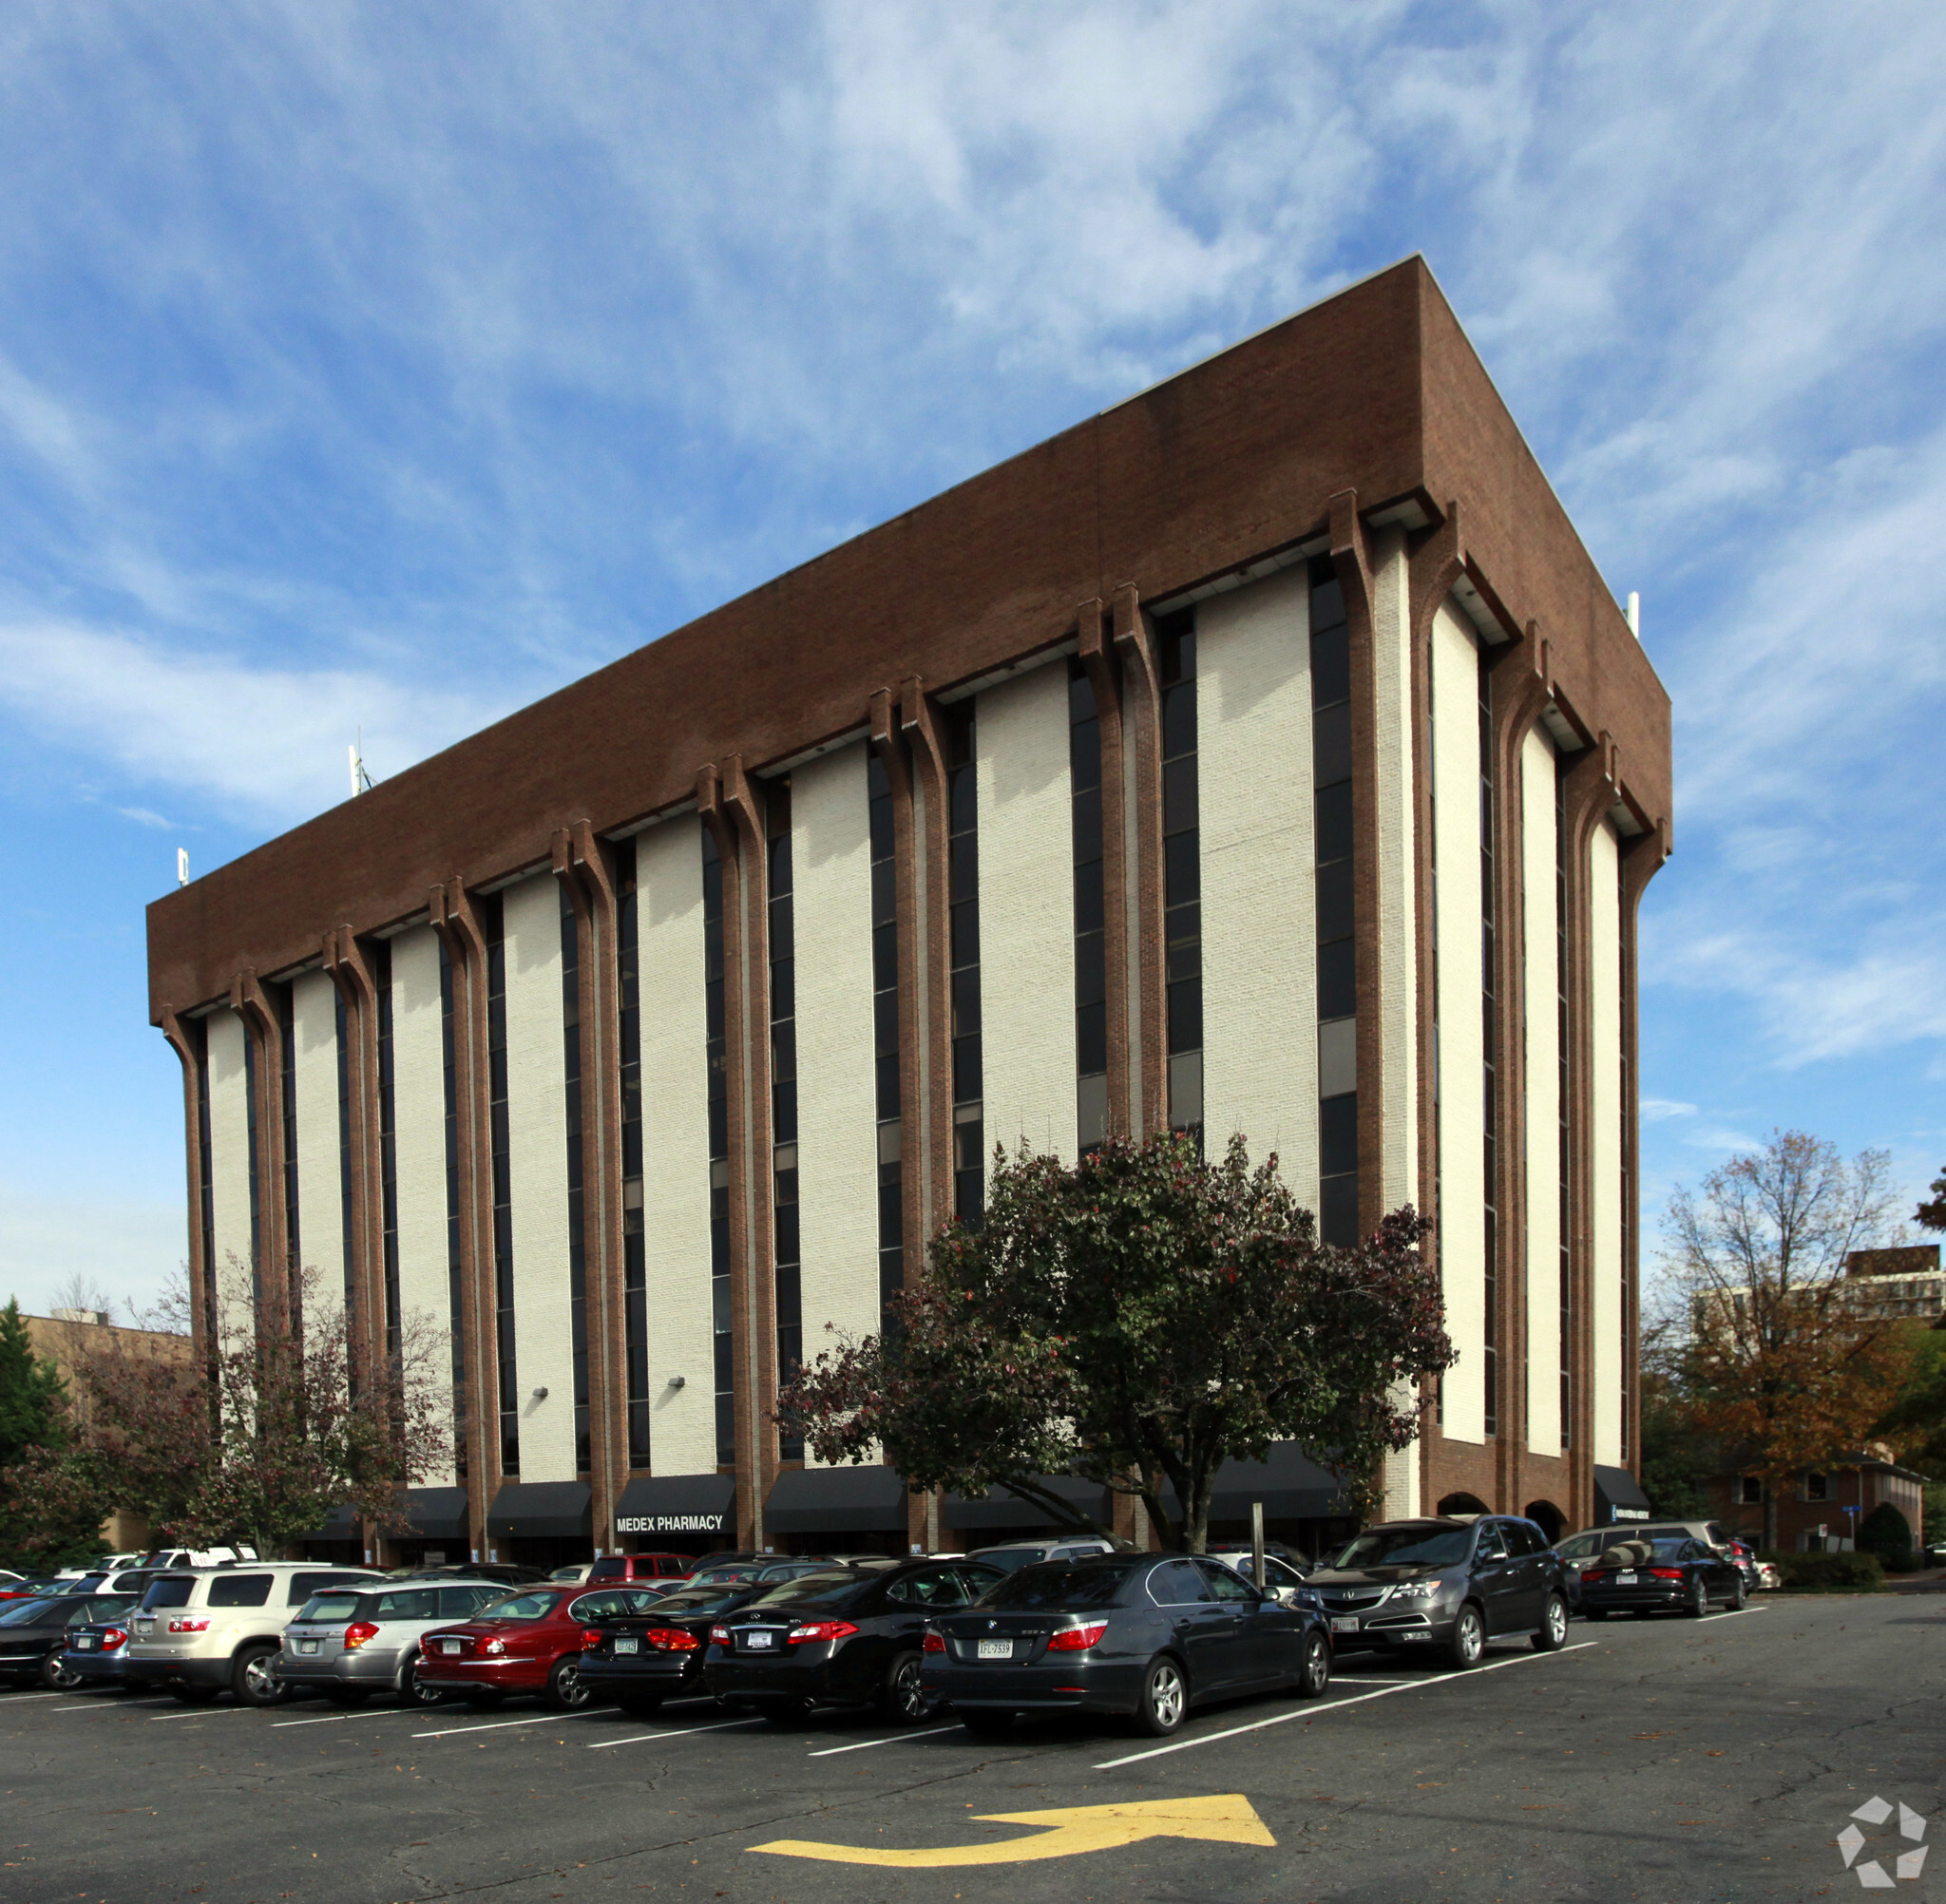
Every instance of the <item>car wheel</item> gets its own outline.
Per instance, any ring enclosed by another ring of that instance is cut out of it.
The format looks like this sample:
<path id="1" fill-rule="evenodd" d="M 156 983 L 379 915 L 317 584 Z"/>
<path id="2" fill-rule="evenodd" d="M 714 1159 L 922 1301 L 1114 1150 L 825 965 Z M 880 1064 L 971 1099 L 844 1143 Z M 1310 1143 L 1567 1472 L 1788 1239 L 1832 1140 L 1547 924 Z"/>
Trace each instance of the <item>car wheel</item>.
<path id="1" fill-rule="evenodd" d="M 889 1665 L 877 1703 L 881 1716 L 894 1723 L 908 1725 L 920 1723 L 934 1711 L 934 1703 L 924 1690 L 921 1680 L 921 1656 L 916 1652 L 907 1651 L 895 1656 Z"/>
<path id="2" fill-rule="evenodd" d="M 959 1716 L 964 1730 L 977 1737 L 989 1738 L 1002 1736 L 1011 1731 L 1016 1715 L 1011 1709 L 998 1708 L 970 1708 L 959 1710 Z"/>
<path id="3" fill-rule="evenodd" d="M 1330 1683 L 1332 1657 L 1330 1647 L 1324 1632 L 1313 1630 L 1305 1637 L 1299 1670 L 1293 1682 L 1293 1688 L 1300 1698 L 1315 1698 L 1325 1692 Z"/>
<path id="4" fill-rule="evenodd" d="M 506 1695 L 503 1689 L 495 1687 L 471 1688 L 464 1695 L 467 1705 L 476 1710 L 490 1710 L 498 1708 L 504 1702 Z"/>
<path id="5" fill-rule="evenodd" d="M 1547 1597 L 1541 1626 L 1531 1638 L 1534 1648 L 1540 1652 L 1558 1650 L 1565 1646 L 1568 1638 L 1569 1617 L 1567 1606 L 1559 1594 L 1551 1592 Z"/>
<path id="6" fill-rule="evenodd" d="M 238 1656 L 233 1667 L 231 1688 L 239 1704 L 261 1706 L 278 1703 L 283 1696 L 277 1649 L 259 1646 L 246 1650 Z"/>
<path id="7" fill-rule="evenodd" d="M 1688 1617 L 1700 1619 L 1708 1615 L 1709 1609 L 1707 1585 L 1700 1576 L 1692 1580 L 1685 1610 Z"/>
<path id="8" fill-rule="evenodd" d="M 581 1682 L 578 1656 L 558 1660 L 549 1675 L 544 1697 L 549 1706 L 558 1711 L 573 1711 L 584 1708 L 592 1702 L 592 1691 Z"/>
<path id="9" fill-rule="evenodd" d="M 398 1690 L 401 1703 L 410 1706 L 429 1707 L 445 1704 L 448 1696 L 444 1690 L 422 1680 L 414 1665 L 409 1662 L 402 1671 Z"/>
<path id="10" fill-rule="evenodd" d="M 654 1717 L 659 1710 L 663 1703 L 660 1695 L 632 1694 L 618 1695 L 617 1703 L 620 1709 L 624 1715 L 632 1719 L 644 1720 Z"/>
<path id="11" fill-rule="evenodd" d="M 49 1651 L 43 1659 L 38 1669 L 38 1676 L 43 1685 L 54 1691 L 68 1691 L 82 1684 L 81 1677 L 64 1665 L 61 1650 Z"/>
<path id="12" fill-rule="evenodd" d="M 168 1686 L 168 1692 L 181 1704 L 199 1705 L 212 1704 L 219 1696 L 219 1688 L 204 1685 L 179 1683 Z"/>
<path id="13" fill-rule="evenodd" d="M 1484 1632 L 1483 1620 L 1479 1608 L 1470 1603 L 1461 1607 L 1446 1649 L 1447 1663 L 1455 1669 L 1470 1669 L 1479 1663 L 1484 1647 Z"/>
<path id="14" fill-rule="evenodd" d="M 1135 1723 L 1139 1730 L 1152 1736 L 1167 1736 L 1178 1729 L 1187 1714 L 1189 1696 L 1180 1667 L 1173 1659 L 1165 1656 L 1153 1662 L 1146 1675 L 1135 1715 Z"/>
<path id="15" fill-rule="evenodd" d="M 1728 1609 L 1732 1611 L 1741 1611 L 1746 1604 L 1748 1590 L 1745 1579 L 1740 1572 L 1733 1585 L 1728 1602 Z"/>
<path id="16" fill-rule="evenodd" d="M 328 1702 L 339 1706 L 350 1707 L 361 1706 L 369 1700 L 371 1693 L 369 1687 L 344 1685 L 332 1685 L 324 1688 L 324 1695 Z"/>

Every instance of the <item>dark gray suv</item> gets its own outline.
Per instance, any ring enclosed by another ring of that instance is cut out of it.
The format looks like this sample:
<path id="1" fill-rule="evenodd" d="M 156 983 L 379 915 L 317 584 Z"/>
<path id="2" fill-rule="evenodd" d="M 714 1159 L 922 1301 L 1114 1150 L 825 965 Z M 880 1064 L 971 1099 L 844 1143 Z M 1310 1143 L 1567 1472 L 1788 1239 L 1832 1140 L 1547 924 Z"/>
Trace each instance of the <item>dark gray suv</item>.
<path id="1" fill-rule="evenodd" d="M 1456 1668 L 1477 1666 L 1489 1637 L 1528 1632 L 1537 1650 L 1558 1649 L 1567 1639 L 1569 1610 L 1564 1565 L 1536 1525 L 1523 1519 L 1491 1515 L 1475 1518 L 1432 1517 L 1385 1523 L 1363 1531 L 1308 1575 L 1303 1586 L 1329 1623 L 1335 1651 L 1375 1648 L 1438 1654 Z"/>

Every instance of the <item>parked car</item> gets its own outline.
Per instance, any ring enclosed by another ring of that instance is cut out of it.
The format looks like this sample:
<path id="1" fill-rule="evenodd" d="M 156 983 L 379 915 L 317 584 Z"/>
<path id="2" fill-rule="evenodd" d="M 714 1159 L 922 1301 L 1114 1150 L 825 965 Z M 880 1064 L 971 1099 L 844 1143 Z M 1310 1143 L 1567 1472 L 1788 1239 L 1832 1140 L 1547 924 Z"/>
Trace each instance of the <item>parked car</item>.
<path id="1" fill-rule="evenodd" d="M 1782 1585 L 1781 1571 L 1774 1563 L 1767 1560 L 1759 1560 L 1757 1564 L 1759 1576 L 1757 1585 L 1760 1590 L 1778 1590 Z"/>
<path id="2" fill-rule="evenodd" d="M 125 1685 L 126 1652 L 137 1599 L 117 1613 L 96 1616 L 86 1613 L 67 1627 L 61 1663 L 71 1683 L 72 1689 L 111 1688 Z"/>
<path id="3" fill-rule="evenodd" d="M 935 1613 L 967 1606 L 1006 1576 L 1002 1569 L 972 1559 L 944 1563 L 921 1559 L 881 1572 L 832 1569 L 777 1586 L 710 1628 L 703 1676 L 709 1690 L 720 1699 L 745 1701 L 775 1723 L 792 1723 L 817 1705 L 874 1705 L 894 1723 L 914 1723 L 927 1715 L 932 1701 L 921 1688 L 921 1650 L 928 1620 Z"/>
<path id="4" fill-rule="evenodd" d="M 510 1693 L 536 1693 L 556 1710 L 577 1710 L 588 1704 L 591 1694 L 580 1682 L 579 1667 L 584 1624 L 575 1609 L 585 1600 L 606 1601 L 616 1592 L 641 1592 L 646 1590 L 564 1587 L 549 1583 L 503 1599 L 460 1624 L 427 1628 L 422 1637 L 415 1671 L 420 1685 L 429 1691 L 458 1694 L 476 1706 L 496 1706 Z"/>
<path id="5" fill-rule="evenodd" d="M 133 1567 L 93 1571 L 73 1577 L 62 1576 L 61 1584 L 68 1592 L 129 1594 L 139 1599 L 161 1570 Z"/>
<path id="6" fill-rule="evenodd" d="M 1114 1554 L 1034 1565 L 1012 1572 L 969 1610 L 939 1613 L 925 1637 L 921 1687 L 927 1700 L 948 1702 L 968 1730 L 983 1735 L 1004 1731 L 1020 1712 L 1077 1711 L 1131 1717 L 1140 1730 L 1158 1736 L 1176 1731 L 1193 1704 L 1213 1698 L 1286 1687 L 1313 1698 L 1328 1685 L 1333 1653 L 1326 1622 L 1316 1609 L 1258 1593 L 1235 1570 L 1209 1556 Z"/>
<path id="7" fill-rule="evenodd" d="M 1283 1557 L 1267 1552 L 1265 1555 L 1265 1588 L 1278 1598 L 1291 1605 L 1316 1605 L 1315 1595 L 1305 1597 L 1306 1573 Z M 1225 1548 L 1211 1552 L 1207 1557 L 1229 1568 L 1250 1584 L 1254 1585 L 1254 1566 L 1252 1551 Z"/>
<path id="8" fill-rule="evenodd" d="M 311 1563 L 271 1562 L 198 1571 L 166 1571 L 152 1581 L 133 1617 L 124 1679 L 132 1685 L 160 1685 L 186 1704 L 208 1703 L 228 1688 L 241 1704 L 268 1704 L 285 1696 L 277 1669 L 282 1629 L 294 1612 L 323 1588 L 381 1582 L 382 1576 L 371 1571 L 333 1568 Z"/>
<path id="9" fill-rule="evenodd" d="M 376 1692 L 393 1693 L 408 1704 L 435 1704 L 448 1695 L 419 1677 L 420 1639 L 429 1628 L 475 1615 L 509 1598 L 509 1589 L 495 1581 L 420 1582 L 333 1587 L 313 1594 L 283 1631 L 278 1669 L 284 1685 L 294 1692 L 318 1691 L 334 1704 L 350 1706 L 362 1704 Z"/>
<path id="10" fill-rule="evenodd" d="M 580 1669 L 582 1682 L 593 1695 L 610 1698 L 630 1717 L 646 1718 L 667 1699 L 705 1691 L 703 1669 L 712 1625 L 771 1590 L 756 1583 L 681 1587 L 666 1592 L 654 1586 L 607 1589 L 588 1594 L 578 1604 L 584 1628 Z M 590 1603 L 615 1601 L 613 1608 Z"/>
<path id="11" fill-rule="evenodd" d="M 971 1551 L 968 1557 L 1010 1571 L 1031 1565 L 1056 1561 L 1069 1561 L 1093 1555 L 1113 1553 L 1116 1550 L 1114 1542 L 1104 1537 L 1089 1535 L 1073 1535 L 1039 1540 L 1011 1542 Z"/>
<path id="12" fill-rule="evenodd" d="M 689 1577 L 688 1584 L 697 1586 L 776 1585 L 849 1565 L 826 1558 L 777 1558 L 773 1556 L 760 1562 L 741 1562 L 699 1570 Z"/>
<path id="13" fill-rule="evenodd" d="M 205 1550 L 155 1550 L 138 1559 L 134 1564 L 156 1570 L 194 1570 L 214 1568 L 244 1562 L 254 1562 L 258 1558 L 255 1549 L 248 1546 L 222 1546 Z"/>
<path id="14" fill-rule="evenodd" d="M 424 1568 L 399 1577 L 420 1580 L 488 1581 L 500 1583 L 512 1590 L 546 1582 L 546 1574 L 539 1568 L 508 1563 L 490 1562 L 465 1566 L 458 1565 Z"/>
<path id="15" fill-rule="evenodd" d="M 1536 1524 L 1520 1518 L 1484 1515 L 1470 1518 L 1428 1517 L 1380 1524 L 1360 1533 L 1307 1577 L 1306 1585 L 1329 1621 L 1336 1651 L 1371 1647 L 1441 1654 L 1456 1668 L 1477 1666 L 1489 1637 L 1528 1632 L 1536 1649 L 1555 1650 L 1566 1643 L 1569 1612 L 1564 1565 Z"/>
<path id="16" fill-rule="evenodd" d="M 1606 1550 L 1581 1576 L 1583 1613 L 1588 1619 L 1600 1620 L 1624 1610 L 1641 1618 L 1659 1611 L 1680 1612 L 1698 1619 L 1707 1615 L 1713 1602 L 1738 1611 L 1746 1603 L 1747 1589 L 1744 1574 L 1734 1563 L 1706 1542 L 1687 1537 L 1652 1540 L 1637 1539 L 1631 1530 L 1628 1537 Z"/>
<path id="17" fill-rule="evenodd" d="M 63 1662 L 69 1627 L 124 1612 L 136 1604 L 133 1596 L 59 1594 L 18 1600 L 0 1609 L 0 1681 L 17 1685 L 34 1679 L 50 1690 L 67 1690 L 76 1683 Z"/>
<path id="18" fill-rule="evenodd" d="M 577 1585 L 585 1583 L 589 1577 L 595 1563 L 591 1560 L 558 1567 L 548 1571 L 545 1577 L 552 1584 Z"/>
<path id="19" fill-rule="evenodd" d="M 628 1584 L 660 1583 L 669 1588 L 691 1577 L 697 1564 L 692 1558 L 675 1553 L 646 1553 L 603 1555 L 595 1561 L 587 1577 L 589 1585 L 608 1583 Z"/>

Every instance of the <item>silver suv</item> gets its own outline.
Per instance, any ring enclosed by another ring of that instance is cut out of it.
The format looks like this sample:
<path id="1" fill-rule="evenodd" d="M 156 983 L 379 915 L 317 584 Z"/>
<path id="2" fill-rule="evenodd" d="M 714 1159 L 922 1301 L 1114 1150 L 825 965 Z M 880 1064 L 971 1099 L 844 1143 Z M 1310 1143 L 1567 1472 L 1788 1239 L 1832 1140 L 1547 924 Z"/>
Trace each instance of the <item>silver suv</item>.
<path id="1" fill-rule="evenodd" d="M 1116 1551 L 1114 1541 L 1099 1536 L 1081 1534 L 1039 1540 L 1018 1541 L 971 1551 L 965 1557 L 1012 1571 L 1028 1565 L 1045 1561 L 1063 1561 L 1112 1553 Z"/>
<path id="2" fill-rule="evenodd" d="M 325 1567 L 313 1563 L 252 1563 L 208 1571 L 165 1572 L 151 1582 L 131 1623 L 124 1678 L 131 1685 L 162 1685 L 186 1704 L 208 1703 L 229 1688 L 240 1703 L 264 1705 L 285 1696 L 277 1672 L 282 1629 L 294 1611 L 323 1588 L 380 1581 L 372 1571 Z"/>
<path id="3" fill-rule="evenodd" d="M 284 1631 L 279 1667 L 284 1684 L 295 1693 L 320 1692 L 334 1704 L 355 1706 L 376 1692 L 392 1692 L 410 1704 L 435 1704 L 448 1695 L 418 1681 L 415 1668 L 420 1636 L 435 1627 L 469 1620 L 486 1608 L 513 1596 L 517 1590 L 493 1581 L 368 1582 L 331 1587 L 314 1593 Z"/>

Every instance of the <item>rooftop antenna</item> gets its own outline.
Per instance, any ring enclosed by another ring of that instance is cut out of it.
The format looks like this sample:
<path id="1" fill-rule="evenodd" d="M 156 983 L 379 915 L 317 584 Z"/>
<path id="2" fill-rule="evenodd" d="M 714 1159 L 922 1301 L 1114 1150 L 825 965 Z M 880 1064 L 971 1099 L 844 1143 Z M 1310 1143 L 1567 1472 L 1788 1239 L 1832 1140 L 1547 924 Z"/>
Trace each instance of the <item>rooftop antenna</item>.
<path id="1" fill-rule="evenodd" d="M 357 729 L 357 739 L 348 749 L 352 797 L 355 797 L 364 791 L 372 789 L 374 783 L 366 769 L 362 756 L 362 726 Z"/>
<path id="2" fill-rule="evenodd" d="M 189 858 L 186 848 L 179 847 L 177 850 L 177 873 L 179 887 L 186 886 L 190 883 Z"/>
<path id="3" fill-rule="evenodd" d="M 1640 592 L 1631 591 L 1627 600 L 1626 619 L 1631 631 L 1637 640 L 1641 639 L 1640 619 Z"/>

